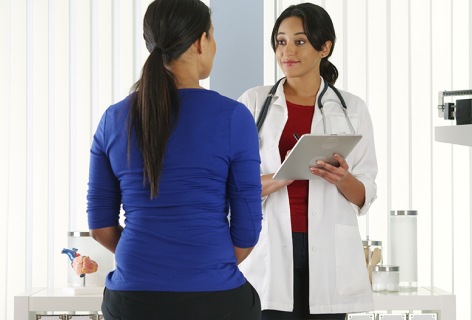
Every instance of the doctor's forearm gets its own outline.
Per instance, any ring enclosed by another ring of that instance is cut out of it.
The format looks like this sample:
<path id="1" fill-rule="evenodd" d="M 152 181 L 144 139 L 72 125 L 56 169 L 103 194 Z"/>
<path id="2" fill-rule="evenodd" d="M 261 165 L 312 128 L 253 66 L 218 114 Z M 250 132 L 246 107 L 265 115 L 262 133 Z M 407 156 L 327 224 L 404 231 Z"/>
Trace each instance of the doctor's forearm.
<path id="1" fill-rule="evenodd" d="M 272 179 L 274 175 L 275 174 L 267 174 L 269 175 L 265 175 L 261 176 L 262 192 L 260 197 L 264 197 L 279 190 L 293 182 L 292 180 L 274 180 Z"/>
<path id="2" fill-rule="evenodd" d="M 360 207 L 363 207 L 365 200 L 365 188 L 363 183 L 356 178 L 349 172 L 345 179 L 343 181 L 336 185 L 338 189 L 345 197 L 349 201 L 355 204 Z"/>

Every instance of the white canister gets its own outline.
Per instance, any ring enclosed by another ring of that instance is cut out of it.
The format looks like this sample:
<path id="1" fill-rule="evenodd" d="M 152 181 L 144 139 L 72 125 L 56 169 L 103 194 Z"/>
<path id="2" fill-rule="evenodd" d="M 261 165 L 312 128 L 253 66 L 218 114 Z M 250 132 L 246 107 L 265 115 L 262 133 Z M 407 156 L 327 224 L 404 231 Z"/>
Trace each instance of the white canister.
<path id="1" fill-rule="evenodd" d="M 68 232 L 68 249 L 77 248 L 78 253 L 83 256 L 88 256 L 98 264 L 98 268 L 97 272 L 91 274 L 87 274 L 85 283 L 86 287 L 104 287 L 107 274 L 115 269 L 115 265 L 114 254 L 108 250 L 92 238 L 92 237 L 88 231 L 81 232 L 79 231 L 74 232 Z M 69 258 L 64 257 L 64 260 L 67 260 L 68 276 L 68 282 L 69 286 L 82 286 L 82 279 L 76 274 L 71 266 L 71 262 Z"/>
<path id="2" fill-rule="evenodd" d="M 390 238 L 391 244 L 389 252 L 389 263 L 401 267 L 400 280 L 400 287 L 406 289 L 416 289 L 418 285 L 417 256 L 417 210 L 398 210 L 390 212 Z"/>
<path id="3" fill-rule="evenodd" d="M 377 265 L 371 267 L 372 275 L 372 291 L 387 291 L 392 292 L 399 291 L 399 276 L 400 278 L 399 270 L 399 266 L 383 265 Z"/>

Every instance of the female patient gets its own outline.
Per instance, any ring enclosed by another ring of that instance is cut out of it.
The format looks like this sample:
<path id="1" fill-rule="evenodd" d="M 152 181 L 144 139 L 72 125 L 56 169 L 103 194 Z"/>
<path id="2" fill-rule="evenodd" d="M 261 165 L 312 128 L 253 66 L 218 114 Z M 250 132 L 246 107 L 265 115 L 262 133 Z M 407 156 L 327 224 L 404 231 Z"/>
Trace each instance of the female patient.
<path id="1" fill-rule="evenodd" d="M 122 101 L 108 108 L 102 117 L 94 137 L 91 154 L 88 200 L 88 220 L 92 235 L 96 240 L 115 254 L 117 268 L 107 276 L 102 309 L 106 319 L 260 319 L 260 301 L 257 293 L 238 269 L 238 264 L 246 258 L 258 240 L 262 220 L 260 203 L 261 187 L 259 169 L 260 163 L 257 132 L 252 116 L 244 105 L 199 86 L 199 80 L 209 77 L 216 49 L 209 9 L 199 0 L 156 0 L 149 5 L 144 20 L 144 39 L 150 53 L 133 93 Z M 126 213 L 125 228 L 119 225 L 120 204 Z M 226 217 L 231 206 L 231 225 Z"/>

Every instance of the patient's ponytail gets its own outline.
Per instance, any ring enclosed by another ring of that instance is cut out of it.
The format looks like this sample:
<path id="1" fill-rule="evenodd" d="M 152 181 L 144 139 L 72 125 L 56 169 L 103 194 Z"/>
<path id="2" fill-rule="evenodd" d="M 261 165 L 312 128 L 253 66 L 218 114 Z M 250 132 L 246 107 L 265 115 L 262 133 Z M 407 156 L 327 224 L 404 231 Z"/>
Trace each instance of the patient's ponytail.
<path id="1" fill-rule="evenodd" d="M 132 88 L 133 93 L 128 117 L 129 121 L 128 130 L 128 161 L 130 161 L 130 150 L 133 132 L 136 134 L 136 142 L 142 154 L 143 160 L 143 184 L 149 183 L 151 198 L 157 197 L 159 192 L 159 182 L 163 166 L 163 161 L 167 143 L 178 119 L 180 106 L 179 101 L 179 95 L 174 75 L 166 67 L 172 61 L 177 59 L 185 52 L 205 33 L 208 35 L 211 25 L 210 10 L 204 3 L 198 0 L 156 0 L 149 5 L 144 18 L 143 29 L 143 35 L 150 54 L 143 67 L 141 77 Z"/>

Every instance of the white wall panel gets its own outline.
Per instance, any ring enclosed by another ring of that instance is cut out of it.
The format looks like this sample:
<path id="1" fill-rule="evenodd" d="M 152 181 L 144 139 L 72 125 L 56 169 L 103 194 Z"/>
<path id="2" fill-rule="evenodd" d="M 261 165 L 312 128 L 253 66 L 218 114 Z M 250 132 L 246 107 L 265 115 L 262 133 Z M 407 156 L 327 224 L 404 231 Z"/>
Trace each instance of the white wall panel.
<path id="1" fill-rule="evenodd" d="M 69 128 L 69 143 L 68 147 L 69 151 L 69 186 L 68 190 L 69 194 L 69 226 L 68 230 L 76 230 L 76 217 L 77 207 L 76 209 L 77 187 L 76 179 L 77 173 L 77 109 L 77 30 L 77 19 L 76 0 L 71 0 L 69 3 L 69 66 L 68 70 L 69 72 Z"/>
<path id="2" fill-rule="evenodd" d="M 55 40 L 54 50 L 55 62 L 55 134 L 54 138 L 55 144 L 55 159 L 54 163 L 55 175 L 54 203 L 50 203 L 54 208 L 54 243 L 52 245 L 54 260 L 54 287 L 62 287 L 67 281 L 67 269 L 63 266 L 67 265 L 68 258 L 58 253 L 67 246 L 67 231 L 69 231 L 69 193 L 70 177 L 69 173 L 70 165 L 69 146 L 70 136 L 70 67 L 69 69 L 70 61 L 69 36 L 70 32 L 69 23 L 69 12 L 70 8 L 69 1 L 61 1 L 55 0 L 55 28 L 54 32 Z"/>
<path id="3" fill-rule="evenodd" d="M 133 64 L 133 84 L 139 79 L 141 73 L 142 63 L 142 41 L 143 43 L 142 36 L 142 15 L 143 9 L 141 0 L 134 0 L 133 3 Z"/>
<path id="4" fill-rule="evenodd" d="M 450 262 L 451 256 L 451 218 L 452 160 L 452 145 L 443 143 L 433 143 L 433 150 L 433 251 L 433 266 L 434 285 L 447 291 L 452 291 L 452 286 L 451 275 L 452 271 Z M 432 1 L 433 40 L 432 47 L 433 68 L 432 77 L 432 93 L 435 98 L 439 91 L 446 90 L 452 86 L 451 69 L 451 58 L 452 50 L 450 41 L 452 24 L 451 19 L 451 1 L 442 0 Z M 433 119 L 433 126 L 441 126 L 448 125 L 450 121 L 446 121 L 436 116 Z M 435 21 L 441 21 L 441 23 L 435 23 Z M 436 106 L 437 102 L 432 101 Z"/>
<path id="5" fill-rule="evenodd" d="M 75 121 L 77 130 L 76 141 L 76 230 L 87 230 L 88 228 L 85 217 L 86 209 L 86 194 L 88 178 L 89 154 L 91 144 L 91 85 L 91 25 L 90 0 L 76 1 L 76 57 L 77 61 L 76 68 L 76 90 L 77 94 L 76 98 L 77 104 Z"/>
<path id="6" fill-rule="evenodd" d="M 2 203 L 0 218 L 0 256 L 4 257 L 8 257 L 8 251 L 9 229 L 8 230 L 10 212 L 9 207 L 9 192 L 10 170 L 10 113 L 11 107 L 10 84 L 11 70 L 10 66 L 11 62 L 11 38 L 10 1 L 2 1 L 0 4 L 0 40 L 4 45 L 4 49 L 0 61 L 0 74 L 4 75 L 0 80 L 0 96 L 5 97 L 4 103 L 0 104 L 0 113 L 5 116 L 0 117 L 0 150 L 5 150 L 1 153 L 6 156 L 0 157 L 0 203 Z M 1 282 L 5 283 L 4 287 L 0 286 L 0 318 L 6 318 L 7 312 L 6 310 L 8 289 L 7 285 L 8 281 L 8 260 L 5 259 L 0 265 Z"/>
<path id="7" fill-rule="evenodd" d="M 348 30 L 347 45 L 347 55 L 346 60 L 347 64 L 344 68 L 348 74 L 343 76 L 347 77 L 349 92 L 350 92 L 358 96 L 365 101 L 366 100 L 367 82 L 367 62 L 365 58 L 366 54 L 366 45 L 367 39 L 366 26 L 367 18 L 366 5 L 366 0 L 349 0 L 347 3 L 347 21 L 345 21 Z M 342 30 L 335 30 L 338 34 Z"/>
<path id="8" fill-rule="evenodd" d="M 275 55 L 273 50 L 271 46 L 271 35 L 273 27 L 276 10 L 276 1 L 272 0 L 264 0 L 264 31 L 263 29 L 264 37 L 263 35 L 264 43 L 264 85 L 271 85 L 275 84 L 276 80 L 276 64 Z"/>
<path id="9" fill-rule="evenodd" d="M 32 255 L 33 237 L 34 191 L 33 187 L 34 163 L 34 120 L 33 97 L 34 93 L 33 78 L 33 71 L 34 67 L 33 58 L 34 49 L 33 34 L 33 0 L 27 0 L 26 5 L 26 46 L 27 50 L 26 55 L 26 137 L 26 157 L 27 161 L 26 166 L 26 237 L 26 245 L 25 249 L 26 259 L 26 265 L 25 276 L 27 289 L 31 288 L 32 284 Z"/>
<path id="10" fill-rule="evenodd" d="M 98 97 L 92 99 L 92 111 L 93 115 L 92 119 L 91 138 L 93 136 L 103 113 L 112 103 L 114 99 L 113 86 L 115 82 L 114 75 L 115 72 L 120 73 L 119 65 L 117 65 L 118 69 L 114 71 L 114 60 L 117 55 L 119 62 L 120 50 L 116 54 L 113 52 L 114 36 L 115 31 L 120 35 L 120 29 L 118 25 L 117 31 L 113 29 L 114 17 L 114 10 L 120 7 L 119 1 L 105 0 L 97 1 L 97 20 L 98 24 L 95 32 L 92 29 L 92 46 L 96 45 L 96 49 L 91 51 L 97 56 L 92 56 L 92 61 L 96 61 L 96 65 L 92 64 L 92 68 L 97 68 L 97 70 L 92 69 L 92 83 L 95 83 Z M 96 32 L 98 36 L 96 44 L 93 40 L 93 35 Z M 94 21 L 91 26 L 95 26 Z"/>
<path id="11" fill-rule="evenodd" d="M 471 253 L 471 245 L 470 247 L 471 235 L 470 229 L 471 223 L 471 215 L 470 198 L 471 190 L 469 181 L 466 177 L 470 177 L 470 167 L 467 163 L 471 164 L 469 153 L 470 147 L 460 146 L 454 146 L 454 158 L 453 162 L 454 170 L 454 216 L 453 233 L 454 247 L 452 252 L 454 253 L 454 262 L 452 272 L 449 278 L 453 278 L 453 288 L 456 295 L 457 311 L 457 319 L 471 319 L 471 313 L 470 307 L 471 303 L 471 277 L 470 273 L 471 267 L 470 261 Z"/>
<path id="12" fill-rule="evenodd" d="M 26 157 L 26 135 L 27 131 L 26 124 L 27 115 L 26 102 L 26 54 L 27 50 L 26 39 L 26 16 L 27 9 L 25 0 L 11 1 L 11 29 L 14 33 L 11 37 L 11 47 L 16 49 L 11 55 L 11 92 L 10 135 L 11 139 L 10 148 L 10 153 L 9 214 L 9 224 L 8 255 L 5 260 L 8 264 L 7 293 L 7 319 L 13 319 L 13 295 L 19 291 L 24 290 L 26 283 L 26 193 L 26 168 L 27 164 Z"/>
<path id="13" fill-rule="evenodd" d="M 343 51 L 346 55 L 344 60 L 347 64 L 339 72 L 346 72 L 344 76 L 348 83 L 349 92 L 359 96 L 362 100 L 366 101 L 367 93 L 367 62 L 365 58 L 367 50 L 367 35 L 366 26 L 367 18 L 366 5 L 366 0 L 356 0 L 354 1 L 347 1 L 346 6 L 346 13 L 348 18 L 344 21 L 346 26 L 349 31 L 346 41 L 348 51 Z M 367 225 L 368 217 L 364 215 L 358 219 L 359 228 L 363 239 L 365 239 L 367 234 Z"/>
<path id="14" fill-rule="evenodd" d="M 330 61 L 335 65 L 339 72 L 339 76 L 335 86 L 340 89 L 344 89 L 344 76 L 343 72 L 344 68 L 344 37 L 342 31 L 344 27 L 343 0 L 331 0 L 326 2 L 326 7 L 325 9 L 329 14 L 332 20 L 335 30 L 337 39 L 334 50 L 331 57 L 330 56 Z"/>
<path id="15" fill-rule="evenodd" d="M 48 230 L 48 156 L 49 138 L 48 131 L 49 125 L 48 76 L 49 72 L 48 65 L 48 4 L 47 0 L 33 1 L 33 16 L 32 33 L 33 56 L 32 65 L 27 66 L 32 69 L 33 98 L 31 102 L 33 114 L 33 128 L 28 128 L 33 133 L 33 153 L 28 155 L 28 160 L 33 162 L 33 181 L 32 188 L 33 192 L 32 213 L 33 222 L 32 227 L 32 274 L 32 287 L 43 286 L 47 286 L 48 262 L 47 264 Z"/>
<path id="16" fill-rule="evenodd" d="M 392 1 L 391 12 L 391 75 L 391 120 L 391 146 L 392 150 L 391 159 L 392 166 L 391 170 L 392 187 L 392 210 L 405 210 L 409 205 L 409 140 L 408 113 L 409 109 L 408 100 L 409 85 L 408 80 L 408 0 L 396 0 Z"/>
<path id="17" fill-rule="evenodd" d="M 471 319 L 471 289 L 469 285 L 471 282 L 470 270 L 471 238 L 470 232 L 471 214 L 470 200 L 471 190 L 470 174 L 470 166 L 464 165 L 472 162 L 468 151 L 472 148 L 457 145 L 453 147 L 453 160 L 452 164 L 453 168 L 453 226 L 453 268 L 452 273 L 454 293 L 457 295 L 457 319 Z M 453 22 L 452 29 L 451 47 L 452 51 L 451 61 L 452 65 L 451 69 L 452 75 L 452 90 L 460 90 L 472 88 L 469 82 L 471 64 L 469 47 L 470 43 L 468 40 L 472 31 L 469 27 L 470 16 L 469 11 L 471 7 L 470 1 L 464 0 L 454 0 L 452 3 L 452 18 Z M 456 97 L 460 100 L 464 97 Z"/>
<path id="18" fill-rule="evenodd" d="M 55 178 L 56 174 L 55 165 L 55 152 L 56 148 L 55 139 L 55 133 L 56 117 L 55 113 L 56 109 L 55 84 L 55 0 L 49 0 L 48 3 L 48 84 L 48 114 L 49 118 L 48 125 L 48 203 L 47 208 L 48 212 L 47 227 L 47 287 L 54 287 L 54 273 L 55 269 L 54 262 L 56 255 L 54 251 L 55 223 Z"/>
<path id="19" fill-rule="evenodd" d="M 431 282 L 431 230 L 431 165 L 431 130 L 430 126 L 432 117 L 437 115 L 434 111 L 434 102 L 430 86 L 431 72 L 430 67 L 431 63 L 430 54 L 430 19 L 429 13 L 430 5 L 430 0 L 423 0 L 419 1 L 411 1 L 411 64 L 411 85 L 409 90 L 411 97 L 412 153 L 411 151 L 412 161 L 411 174 L 412 186 L 410 198 L 412 202 L 411 209 L 418 210 L 418 268 L 422 271 L 418 273 L 419 283 L 426 285 Z"/>
<path id="20" fill-rule="evenodd" d="M 121 100 L 129 94 L 131 86 L 134 84 L 133 71 L 133 46 L 131 45 L 133 42 L 133 16 L 129 14 L 132 10 L 132 1 L 121 1 L 120 6 L 120 16 L 119 20 L 120 24 L 120 62 L 119 66 L 120 72 L 119 100 Z M 142 25 L 141 27 L 141 36 L 142 34 Z M 113 101 L 115 104 L 117 101 Z"/>
<path id="21" fill-rule="evenodd" d="M 386 99 L 387 93 L 387 46 L 386 1 L 369 0 L 367 3 L 367 41 L 368 72 L 366 76 L 368 83 L 366 102 L 373 121 L 375 144 L 378 166 L 379 169 L 376 181 L 378 190 L 378 197 L 369 210 L 369 235 L 370 239 L 383 241 L 385 254 L 386 252 L 387 216 L 388 210 L 386 189 L 387 191 L 387 120 L 387 103 Z M 362 47 L 359 47 L 359 52 L 362 52 Z"/>

